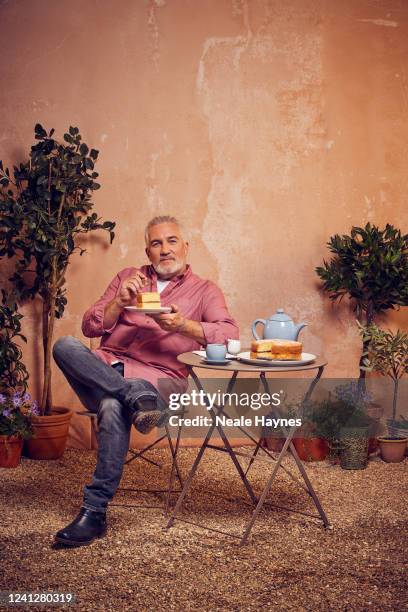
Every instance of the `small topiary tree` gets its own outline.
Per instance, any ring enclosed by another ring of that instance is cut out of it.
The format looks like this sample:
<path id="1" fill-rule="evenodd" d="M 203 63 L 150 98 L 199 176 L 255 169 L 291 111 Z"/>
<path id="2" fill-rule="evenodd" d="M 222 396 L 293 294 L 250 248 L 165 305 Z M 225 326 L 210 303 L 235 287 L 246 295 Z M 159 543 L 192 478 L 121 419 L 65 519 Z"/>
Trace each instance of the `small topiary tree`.
<path id="1" fill-rule="evenodd" d="M 39 296 L 42 300 L 42 335 L 44 354 L 44 369 L 41 414 L 49 414 L 52 408 L 51 393 L 51 353 L 55 319 L 62 317 L 66 305 L 65 274 L 72 254 L 78 249 L 81 256 L 85 251 L 77 242 L 81 235 L 100 229 L 108 231 L 112 243 L 115 223 L 108 221 L 102 222 L 96 212 L 91 212 L 94 205 L 92 200 L 93 194 L 100 186 L 95 180 L 99 174 L 93 170 L 99 151 L 90 148 L 83 142 L 78 127 L 70 127 L 68 132 L 64 134 L 64 144 L 53 138 L 54 128 L 48 133 L 39 123 L 35 127 L 35 137 L 38 142 L 32 146 L 27 160 L 14 167 L 13 176 L 0 160 L 0 255 L 16 259 L 15 273 L 11 278 L 17 299 L 22 300 Z M 33 274 L 33 283 L 27 286 L 26 281 L 28 271 Z"/>
<path id="2" fill-rule="evenodd" d="M 375 321 L 376 316 L 388 310 L 408 305 L 408 234 L 403 235 L 400 230 L 389 224 L 382 230 L 368 222 L 365 227 L 352 227 L 351 235 L 333 235 L 327 245 L 333 256 L 329 262 L 325 261 L 322 267 L 316 267 L 315 271 L 323 282 L 323 289 L 328 292 L 330 298 L 333 302 L 340 301 L 346 296 L 351 300 L 359 322 L 367 327 Z M 364 339 L 360 361 L 360 378 L 364 378 L 363 357 L 367 350 L 367 343 Z"/>
<path id="3" fill-rule="evenodd" d="M 367 347 L 363 355 L 363 368 L 367 371 L 377 371 L 383 376 L 391 378 L 393 382 L 392 425 L 392 429 L 396 427 L 396 418 L 399 381 L 404 375 L 408 373 L 408 333 L 398 330 L 394 333 L 390 330 L 384 330 L 373 324 L 369 326 L 363 326 L 359 324 L 359 331 Z"/>

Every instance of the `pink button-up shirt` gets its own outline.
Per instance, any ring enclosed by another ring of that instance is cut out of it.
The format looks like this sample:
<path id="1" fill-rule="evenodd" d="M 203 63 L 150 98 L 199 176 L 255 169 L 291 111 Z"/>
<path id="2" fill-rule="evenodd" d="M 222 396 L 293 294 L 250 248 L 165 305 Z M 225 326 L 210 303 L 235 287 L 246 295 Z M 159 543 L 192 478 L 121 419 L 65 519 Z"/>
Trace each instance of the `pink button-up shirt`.
<path id="1" fill-rule="evenodd" d="M 88 337 L 102 337 L 100 347 L 94 351 L 97 356 L 109 364 L 116 360 L 124 362 L 124 374 L 126 378 L 142 378 L 149 381 L 157 388 L 161 387 L 161 382 L 173 380 L 177 389 L 186 389 L 187 368 L 177 360 L 177 355 L 200 348 L 199 343 L 179 333 L 165 331 L 148 315 L 124 309 L 116 323 L 111 329 L 105 329 L 103 325 L 104 308 L 117 294 L 123 281 L 135 273 L 138 268 L 126 268 L 116 275 L 101 298 L 84 314 L 82 328 L 84 335 Z M 172 278 L 160 295 L 162 306 L 177 305 L 183 317 L 201 322 L 206 343 L 225 343 L 228 338 L 239 338 L 238 326 L 229 314 L 223 294 L 213 282 L 201 279 L 187 266 L 186 271 L 182 274 Z M 148 277 L 148 283 L 141 291 L 157 291 L 157 276 L 153 266 L 144 266 L 139 269 Z"/>

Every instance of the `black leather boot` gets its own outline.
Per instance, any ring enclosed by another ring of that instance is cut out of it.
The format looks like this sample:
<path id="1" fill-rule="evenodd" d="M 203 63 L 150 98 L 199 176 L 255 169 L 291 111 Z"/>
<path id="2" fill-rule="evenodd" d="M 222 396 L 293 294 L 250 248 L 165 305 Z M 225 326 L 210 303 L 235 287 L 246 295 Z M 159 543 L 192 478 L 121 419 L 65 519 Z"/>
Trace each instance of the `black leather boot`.
<path id="1" fill-rule="evenodd" d="M 69 547 L 81 546 L 90 544 L 94 539 L 102 537 L 106 532 L 107 528 L 106 517 L 106 513 L 92 511 L 82 507 L 77 516 L 69 525 L 57 532 L 54 542 L 58 545 L 63 545 Z"/>

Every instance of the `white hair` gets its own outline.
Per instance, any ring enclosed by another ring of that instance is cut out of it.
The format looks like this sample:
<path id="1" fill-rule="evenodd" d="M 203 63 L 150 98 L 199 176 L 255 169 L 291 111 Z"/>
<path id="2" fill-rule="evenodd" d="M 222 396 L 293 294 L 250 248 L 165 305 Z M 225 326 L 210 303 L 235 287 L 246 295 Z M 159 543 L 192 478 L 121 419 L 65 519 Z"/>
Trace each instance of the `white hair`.
<path id="1" fill-rule="evenodd" d="M 183 232 L 183 228 L 180 222 L 174 217 L 170 215 L 161 215 L 155 217 L 149 221 L 146 227 L 145 232 L 145 239 L 146 245 L 148 245 L 149 239 L 149 231 L 151 227 L 164 223 L 171 223 L 177 225 L 182 233 Z"/>

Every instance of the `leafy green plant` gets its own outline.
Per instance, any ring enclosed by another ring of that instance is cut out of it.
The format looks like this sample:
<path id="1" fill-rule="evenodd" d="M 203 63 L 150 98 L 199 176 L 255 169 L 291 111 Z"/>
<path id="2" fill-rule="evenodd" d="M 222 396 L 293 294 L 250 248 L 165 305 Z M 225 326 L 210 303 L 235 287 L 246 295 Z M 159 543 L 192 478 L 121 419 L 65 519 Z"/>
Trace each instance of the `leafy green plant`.
<path id="1" fill-rule="evenodd" d="M 408 305 L 408 234 L 403 235 L 401 231 L 388 224 L 381 231 L 377 226 L 367 223 L 365 227 L 352 227 L 351 235 L 333 235 L 327 245 L 333 256 L 330 261 L 324 261 L 323 266 L 316 267 L 315 271 L 323 282 L 323 289 L 328 292 L 330 298 L 333 302 L 340 301 L 346 296 L 351 300 L 359 322 L 367 326 L 374 322 L 376 316 L 388 310 Z M 364 337 L 360 362 L 360 378 L 364 378 L 363 357 L 367 347 Z"/>
<path id="2" fill-rule="evenodd" d="M 310 417 L 313 424 L 318 435 L 333 443 L 339 441 L 341 429 L 346 428 L 369 428 L 373 423 L 372 419 L 368 417 L 362 405 L 336 398 L 330 394 L 327 398 L 315 404 L 313 412 Z"/>
<path id="3" fill-rule="evenodd" d="M 79 240 L 84 234 L 101 229 L 110 233 L 110 243 L 114 237 L 114 222 L 102 221 L 96 212 L 91 212 L 94 205 L 92 201 L 93 192 L 101 186 L 95 181 L 99 174 L 93 169 L 99 154 L 97 150 L 91 149 L 84 143 L 77 127 L 70 127 L 68 132 L 64 134 L 64 144 L 53 138 L 54 128 L 49 133 L 39 124 L 35 125 L 36 144 L 32 146 L 27 160 L 14 167 L 13 174 L 0 162 L 0 256 L 15 258 L 16 264 L 15 272 L 11 278 L 18 301 L 39 296 L 42 301 L 42 336 L 44 353 L 43 386 L 41 405 L 41 414 L 49 414 L 52 408 L 51 389 L 51 353 L 55 319 L 62 317 L 66 305 L 65 274 L 72 255 L 77 249 L 81 255 L 85 252 Z"/>
<path id="4" fill-rule="evenodd" d="M 0 316 L 0 391 L 13 390 L 21 389 L 25 392 L 27 386 L 28 374 L 27 370 L 22 360 L 22 351 L 16 339 L 26 342 L 26 338 L 21 333 L 21 322 L 22 316 L 18 311 L 16 303 L 3 288 L 1 291 Z"/>
<path id="5" fill-rule="evenodd" d="M 363 326 L 358 322 L 359 331 L 367 348 L 364 352 L 363 357 L 363 363 L 362 367 L 367 371 L 378 371 L 381 375 L 390 377 L 393 381 L 392 425 L 396 427 L 396 416 L 398 392 L 399 381 L 402 376 L 408 372 L 408 333 L 398 330 L 394 334 L 392 331 L 380 329 L 375 323 L 368 326 Z"/>

